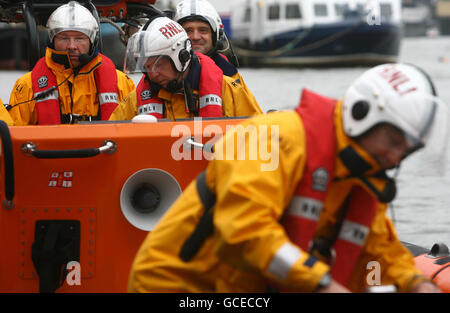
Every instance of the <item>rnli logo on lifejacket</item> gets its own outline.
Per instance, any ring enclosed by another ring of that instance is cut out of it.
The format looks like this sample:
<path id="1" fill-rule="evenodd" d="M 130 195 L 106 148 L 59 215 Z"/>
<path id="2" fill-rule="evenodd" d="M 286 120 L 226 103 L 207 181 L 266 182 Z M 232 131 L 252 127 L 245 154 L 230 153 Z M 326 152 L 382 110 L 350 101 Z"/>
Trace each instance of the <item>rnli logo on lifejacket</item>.
<path id="1" fill-rule="evenodd" d="M 47 76 L 44 75 L 42 76 L 38 79 L 38 86 L 39 88 L 43 88 L 48 86 L 48 80 Z"/>
<path id="2" fill-rule="evenodd" d="M 328 171 L 324 168 L 323 167 L 316 169 L 312 175 L 313 179 L 312 189 L 315 190 L 324 192 L 326 189 L 328 183 L 329 177 Z"/>
<path id="3" fill-rule="evenodd" d="M 151 99 L 152 95 L 151 90 L 143 90 L 141 93 L 141 99 L 142 101 L 146 100 Z"/>
<path id="4" fill-rule="evenodd" d="M 166 39 L 169 39 L 174 36 L 183 31 L 183 29 L 180 25 L 173 22 L 171 22 L 160 28 L 159 31 L 164 35 Z"/>
<path id="5" fill-rule="evenodd" d="M 56 187 L 71 188 L 72 186 L 73 174 L 74 173 L 70 171 L 66 171 L 64 172 L 53 172 L 51 175 L 49 182 L 48 187 Z"/>

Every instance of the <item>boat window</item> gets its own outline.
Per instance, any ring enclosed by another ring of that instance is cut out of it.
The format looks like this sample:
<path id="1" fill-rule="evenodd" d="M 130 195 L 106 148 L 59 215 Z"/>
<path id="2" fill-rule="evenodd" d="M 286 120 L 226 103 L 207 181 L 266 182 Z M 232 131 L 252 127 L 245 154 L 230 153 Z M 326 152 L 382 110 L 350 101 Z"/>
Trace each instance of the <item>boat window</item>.
<path id="1" fill-rule="evenodd" d="M 357 3 L 357 7 L 356 10 L 359 14 L 364 15 L 365 10 L 366 12 L 365 5 L 366 4 L 359 3 L 358 5 Z"/>
<path id="2" fill-rule="evenodd" d="M 280 17 L 280 5 L 278 4 L 273 4 L 268 7 L 268 20 L 278 20 Z"/>
<path id="3" fill-rule="evenodd" d="M 243 22 L 250 22 L 251 20 L 251 7 L 246 7 L 244 15 Z"/>
<path id="4" fill-rule="evenodd" d="M 380 4 L 380 12 L 381 18 L 383 21 L 390 20 L 392 16 L 392 8 L 390 4 L 386 3 L 384 4 Z"/>
<path id="5" fill-rule="evenodd" d="M 286 19 L 298 19 L 302 18 L 300 8 L 298 4 L 287 4 L 286 7 Z"/>
<path id="6" fill-rule="evenodd" d="M 347 3 L 343 4 L 337 3 L 336 5 L 335 3 L 335 7 L 336 15 L 338 16 L 342 16 L 347 12 L 349 11 L 349 7 Z"/>
<path id="7" fill-rule="evenodd" d="M 314 8 L 315 16 L 319 17 L 323 17 L 328 15 L 327 5 L 325 4 L 314 4 Z"/>

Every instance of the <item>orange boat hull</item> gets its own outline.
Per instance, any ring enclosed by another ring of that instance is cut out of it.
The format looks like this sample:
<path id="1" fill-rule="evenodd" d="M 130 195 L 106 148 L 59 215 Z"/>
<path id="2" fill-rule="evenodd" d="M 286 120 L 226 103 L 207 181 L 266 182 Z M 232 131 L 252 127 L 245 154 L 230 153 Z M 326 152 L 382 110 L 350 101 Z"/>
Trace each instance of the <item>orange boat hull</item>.
<path id="1" fill-rule="evenodd" d="M 15 184 L 14 209 L 0 208 L 0 292 L 39 292 L 39 279 L 31 257 L 32 245 L 36 237 L 36 221 L 63 220 L 74 220 L 80 222 L 79 275 L 81 279 L 76 284 L 69 284 L 66 280 L 57 292 L 125 292 L 130 266 L 139 247 L 148 232 L 135 227 L 125 218 L 120 205 L 122 188 L 129 177 L 140 170 L 152 168 L 168 172 L 178 183 L 182 190 L 205 168 L 207 161 L 204 156 L 200 159 L 193 160 L 195 152 L 191 151 L 192 160 L 176 160 L 172 157 L 173 149 L 187 132 L 204 143 L 212 137 L 202 136 L 204 128 L 209 125 L 217 125 L 224 132 L 226 128 L 240 121 L 239 119 L 226 119 L 222 120 L 203 120 L 200 126 L 192 121 L 184 122 L 161 122 L 153 124 L 107 123 L 94 125 L 15 127 L 10 128 L 14 154 Z M 105 139 L 113 140 L 118 146 L 114 154 L 102 154 L 88 158 L 60 159 L 38 159 L 22 153 L 22 144 L 31 141 L 40 149 L 64 150 L 71 149 L 84 149 L 100 146 Z M 4 200 L 4 183 L 3 178 L 0 183 L 0 191 Z M 185 132 L 181 134 L 177 131 L 172 138 L 171 133 L 177 127 Z M 0 162 L 3 164 L 3 153 Z"/>
<path id="2" fill-rule="evenodd" d="M 432 281 L 443 291 L 441 292 L 450 293 L 450 256 L 446 256 L 435 258 L 433 258 L 426 254 L 423 254 L 415 257 L 415 261 L 416 267 L 420 269 L 424 275 L 432 279 Z"/>

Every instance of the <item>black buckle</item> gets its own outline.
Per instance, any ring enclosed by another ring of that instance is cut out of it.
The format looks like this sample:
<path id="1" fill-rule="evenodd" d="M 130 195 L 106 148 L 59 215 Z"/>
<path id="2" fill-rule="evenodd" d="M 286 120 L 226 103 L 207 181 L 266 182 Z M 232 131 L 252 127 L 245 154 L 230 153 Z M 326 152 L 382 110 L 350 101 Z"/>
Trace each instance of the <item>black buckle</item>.
<path id="1" fill-rule="evenodd" d="M 322 238 L 315 238 L 310 242 L 309 247 L 309 253 L 313 256 L 325 263 L 329 265 L 330 267 L 334 264 L 336 257 L 336 252 L 335 250 L 330 243 L 326 239 Z"/>
<path id="2" fill-rule="evenodd" d="M 97 117 L 90 115 L 84 115 L 68 113 L 69 114 L 63 114 L 62 117 L 62 124 L 73 124 L 82 121 L 91 121 L 98 120 L 98 117 Z"/>

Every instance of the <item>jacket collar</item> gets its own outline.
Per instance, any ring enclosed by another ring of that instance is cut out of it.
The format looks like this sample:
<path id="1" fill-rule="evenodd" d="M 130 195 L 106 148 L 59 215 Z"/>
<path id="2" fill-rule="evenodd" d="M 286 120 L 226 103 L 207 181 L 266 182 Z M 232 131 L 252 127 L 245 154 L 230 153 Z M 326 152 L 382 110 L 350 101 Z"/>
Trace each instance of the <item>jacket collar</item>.
<path id="1" fill-rule="evenodd" d="M 214 54 L 209 55 L 214 61 L 219 68 L 222 69 L 224 75 L 227 76 L 231 77 L 238 73 L 238 71 L 234 65 L 227 61 L 225 57 L 220 54 L 216 52 L 212 53 Z"/>
<path id="2" fill-rule="evenodd" d="M 74 69 L 72 65 L 67 51 L 58 51 L 51 48 L 47 46 L 46 51 L 45 59 L 46 57 L 46 63 L 48 67 L 54 70 L 61 71 L 65 71 L 71 69 L 78 74 L 88 73 L 101 64 L 101 55 L 98 54 L 98 52 L 95 53 L 93 58 L 86 64 L 79 69 Z"/>
<path id="3" fill-rule="evenodd" d="M 192 58 L 190 67 L 189 68 L 189 72 L 185 80 L 189 82 L 193 90 L 199 90 L 199 86 L 201 69 L 200 61 L 199 60 L 195 53 L 194 53 Z"/>

